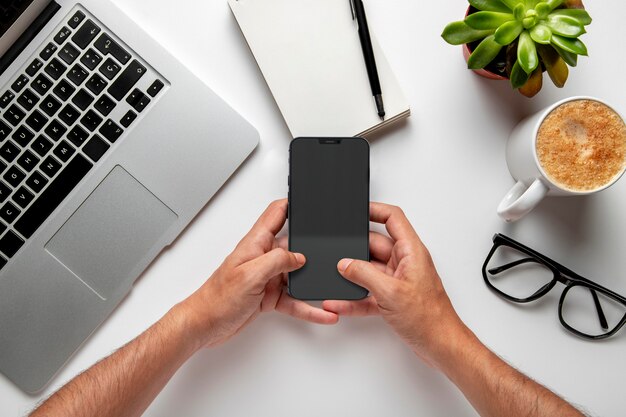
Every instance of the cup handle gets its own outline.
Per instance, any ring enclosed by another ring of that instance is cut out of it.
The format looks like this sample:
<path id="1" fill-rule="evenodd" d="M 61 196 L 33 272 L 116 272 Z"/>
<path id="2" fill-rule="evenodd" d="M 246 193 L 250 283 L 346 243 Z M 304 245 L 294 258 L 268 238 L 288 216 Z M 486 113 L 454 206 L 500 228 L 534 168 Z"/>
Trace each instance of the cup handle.
<path id="1" fill-rule="evenodd" d="M 497 211 L 498 215 L 506 221 L 511 222 L 519 220 L 532 210 L 546 195 L 549 189 L 540 179 L 536 179 L 529 187 L 519 180 L 505 196 L 499 205 Z"/>

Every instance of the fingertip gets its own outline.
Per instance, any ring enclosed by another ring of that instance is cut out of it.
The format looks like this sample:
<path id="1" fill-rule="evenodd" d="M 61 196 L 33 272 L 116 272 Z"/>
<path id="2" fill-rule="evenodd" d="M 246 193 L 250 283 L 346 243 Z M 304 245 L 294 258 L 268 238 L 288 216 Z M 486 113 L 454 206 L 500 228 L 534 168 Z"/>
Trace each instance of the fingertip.
<path id="1" fill-rule="evenodd" d="M 299 253 L 293 253 L 299 266 L 303 266 L 306 262 L 306 258 L 303 254 Z"/>
<path id="2" fill-rule="evenodd" d="M 337 266 L 339 272 L 344 272 L 354 260 L 349 258 L 343 258 L 345 259 L 340 260 Z"/>

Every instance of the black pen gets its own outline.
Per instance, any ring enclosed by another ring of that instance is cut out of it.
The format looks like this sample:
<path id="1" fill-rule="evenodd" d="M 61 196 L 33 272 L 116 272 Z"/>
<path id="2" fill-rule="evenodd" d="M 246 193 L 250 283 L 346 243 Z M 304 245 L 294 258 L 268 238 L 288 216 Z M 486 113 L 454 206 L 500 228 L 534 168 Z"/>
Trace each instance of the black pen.
<path id="1" fill-rule="evenodd" d="M 350 0 L 353 16 L 353 20 L 357 20 L 358 31 L 366 66 L 372 92 L 375 102 L 378 114 L 382 120 L 384 120 L 385 112 L 383 103 L 381 87 L 370 35 L 364 8 L 362 0 Z"/>

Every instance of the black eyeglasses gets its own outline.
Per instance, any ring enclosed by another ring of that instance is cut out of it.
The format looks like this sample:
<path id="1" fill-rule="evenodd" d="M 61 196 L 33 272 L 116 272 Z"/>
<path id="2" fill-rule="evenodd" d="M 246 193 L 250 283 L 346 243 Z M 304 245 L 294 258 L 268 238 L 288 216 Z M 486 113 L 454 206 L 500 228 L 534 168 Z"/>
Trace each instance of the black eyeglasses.
<path id="1" fill-rule="evenodd" d="M 545 295 L 559 282 L 566 286 L 560 297 L 558 311 L 560 323 L 569 331 L 583 338 L 595 340 L 607 338 L 615 334 L 626 322 L 626 298 L 583 277 L 545 256 L 502 234 L 495 234 L 493 238 L 494 244 L 485 261 L 482 271 L 485 282 L 488 287 L 507 300 L 518 303 L 528 303 Z"/>

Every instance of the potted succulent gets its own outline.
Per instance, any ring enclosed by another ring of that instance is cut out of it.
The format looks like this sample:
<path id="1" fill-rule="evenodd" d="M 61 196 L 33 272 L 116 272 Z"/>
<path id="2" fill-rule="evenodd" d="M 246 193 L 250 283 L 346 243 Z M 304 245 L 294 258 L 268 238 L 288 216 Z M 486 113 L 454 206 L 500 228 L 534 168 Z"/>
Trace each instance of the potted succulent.
<path id="1" fill-rule="evenodd" d="M 455 45 L 463 45 L 468 67 L 490 78 L 509 79 L 512 86 L 526 96 L 531 97 L 538 93 L 542 87 L 543 72 L 546 71 L 557 87 L 563 87 L 569 75 L 568 66 L 576 67 L 578 55 L 587 56 L 587 48 L 579 38 L 586 32 L 585 27 L 591 23 L 591 18 L 585 10 L 581 0 L 468 0 L 470 5 L 464 20 L 451 23 L 444 29 L 442 36 L 446 42 Z"/>

